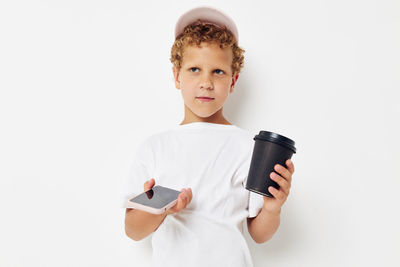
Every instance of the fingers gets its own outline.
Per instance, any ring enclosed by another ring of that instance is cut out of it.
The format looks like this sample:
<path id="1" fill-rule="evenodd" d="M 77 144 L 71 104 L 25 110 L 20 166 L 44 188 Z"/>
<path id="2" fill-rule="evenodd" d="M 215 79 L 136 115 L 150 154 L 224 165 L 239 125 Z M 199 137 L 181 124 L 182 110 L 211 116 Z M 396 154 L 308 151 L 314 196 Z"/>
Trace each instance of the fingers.
<path id="1" fill-rule="evenodd" d="M 294 173 L 294 165 L 290 158 L 286 162 L 287 168 L 279 164 L 274 165 L 274 170 L 278 173 L 272 172 L 271 171 L 270 176 L 273 181 L 277 182 L 284 194 L 288 195 L 290 190 L 292 178 L 292 174 Z M 279 173 L 280 175 L 276 174 Z"/>
<path id="2" fill-rule="evenodd" d="M 291 159 L 288 159 L 286 162 L 286 164 L 290 172 L 293 174 L 294 172 L 295 171 L 293 161 L 292 163 Z"/>
<path id="3" fill-rule="evenodd" d="M 269 185 L 268 190 L 276 199 L 282 203 L 285 202 L 286 198 L 287 198 L 287 194 L 284 191 L 280 190 L 279 190 L 271 186 L 270 187 Z"/>
<path id="4" fill-rule="evenodd" d="M 177 204 L 176 209 L 176 211 L 179 211 L 185 208 L 187 204 L 187 197 L 184 191 L 182 189 L 182 193 L 179 195 Z"/>
<path id="5" fill-rule="evenodd" d="M 186 189 L 182 189 L 181 193 L 178 196 L 178 200 L 175 206 L 168 210 L 167 213 L 170 214 L 178 212 L 181 210 L 185 209 L 187 206 L 191 201 L 193 196 L 192 192 L 190 188 Z"/>
<path id="6" fill-rule="evenodd" d="M 191 202 L 192 198 L 192 192 L 190 188 L 186 188 L 188 189 L 182 189 L 181 194 L 179 196 L 180 199 L 182 204 L 181 209 L 186 208 L 187 205 Z M 179 203 L 179 200 L 178 201 Z"/>
<path id="7" fill-rule="evenodd" d="M 285 179 L 276 173 L 275 172 L 271 172 L 270 176 L 273 181 L 277 182 L 280 187 L 280 188 L 284 193 L 289 194 L 291 185 L 289 181 Z"/>
<path id="8" fill-rule="evenodd" d="M 144 185 L 144 191 L 147 191 L 151 189 L 155 185 L 155 181 L 154 178 L 151 178 L 151 179 L 145 182 Z"/>
<path id="9" fill-rule="evenodd" d="M 193 196 L 191 188 L 189 188 L 185 189 L 185 190 L 187 194 L 187 201 L 188 199 L 187 203 L 188 205 L 191 201 Z"/>
<path id="10" fill-rule="evenodd" d="M 274 166 L 274 170 L 277 172 L 290 183 L 292 179 L 292 172 L 288 169 L 279 164 L 277 164 Z M 293 167 L 293 171 L 294 171 L 294 167 L 292 162 L 290 161 L 288 168 L 289 168 L 289 166 Z M 288 161 L 287 162 L 288 164 Z"/>

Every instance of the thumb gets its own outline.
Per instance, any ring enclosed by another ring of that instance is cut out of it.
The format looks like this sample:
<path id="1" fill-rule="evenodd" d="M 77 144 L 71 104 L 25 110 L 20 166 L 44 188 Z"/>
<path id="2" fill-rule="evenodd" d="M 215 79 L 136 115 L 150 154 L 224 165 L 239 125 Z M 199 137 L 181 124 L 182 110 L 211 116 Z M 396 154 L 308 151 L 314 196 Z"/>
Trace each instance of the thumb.
<path id="1" fill-rule="evenodd" d="M 144 191 L 147 191 L 151 189 L 155 185 L 155 181 L 152 177 L 151 179 L 145 182 L 144 185 Z"/>

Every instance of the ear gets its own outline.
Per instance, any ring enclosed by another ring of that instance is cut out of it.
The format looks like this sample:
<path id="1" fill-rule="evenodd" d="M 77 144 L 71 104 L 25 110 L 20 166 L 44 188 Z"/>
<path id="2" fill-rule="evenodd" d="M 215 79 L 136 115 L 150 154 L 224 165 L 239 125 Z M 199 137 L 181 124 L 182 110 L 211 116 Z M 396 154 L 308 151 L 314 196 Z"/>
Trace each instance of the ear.
<path id="1" fill-rule="evenodd" d="M 238 73 L 234 73 L 232 76 L 232 81 L 230 89 L 230 93 L 232 93 L 235 85 L 238 79 L 239 75 Z"/>
<path id="2" fill-rule="evenodd" d="M 174 77 L 175 86 L 179 91 L 180 87 L 179 74 L 179 72 L 175 67 L 174 65 L 172 68 Z"/>

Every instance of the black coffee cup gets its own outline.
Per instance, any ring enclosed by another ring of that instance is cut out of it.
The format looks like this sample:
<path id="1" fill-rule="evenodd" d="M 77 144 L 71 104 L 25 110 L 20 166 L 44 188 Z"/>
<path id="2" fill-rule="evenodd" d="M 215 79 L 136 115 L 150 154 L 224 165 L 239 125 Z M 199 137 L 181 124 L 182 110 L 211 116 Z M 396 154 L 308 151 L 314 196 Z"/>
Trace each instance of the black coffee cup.
<path id="1" fill-rule="evenodd" d="M 276 173 L 280 175 L 274 168 L 277 163 L 287 168 L 285 162 L 292 157 L 293 153 L 296 153 L 295 142 L 287 137 L 268 131 L 260 131 L 253 139 L 255 142 L 248 176 L 245 188 L 253 192 L 270 197 L 274 196 L 268 191 L 268 187 L 271 186 L 277 189 L 280 188 L 278 184 L 270 178 L 270 173 L 275 171 Z"/>

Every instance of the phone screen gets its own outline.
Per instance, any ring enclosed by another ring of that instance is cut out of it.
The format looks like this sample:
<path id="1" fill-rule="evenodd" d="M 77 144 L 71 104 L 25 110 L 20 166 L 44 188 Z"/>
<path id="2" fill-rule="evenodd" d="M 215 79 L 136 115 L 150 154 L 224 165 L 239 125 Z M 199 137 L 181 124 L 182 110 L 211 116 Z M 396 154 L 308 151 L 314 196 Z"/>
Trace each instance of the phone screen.
<path id="1" fill-rule="evenodd" d="M 162 208 L 173 201 L 177 199 L 180 192 L 180 191 L 157 185 L 151 189 L 129 200 L 132 202 L 135 202 L 143 205 L 158 209 Z"/>

